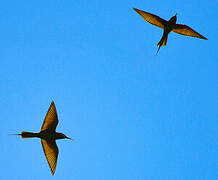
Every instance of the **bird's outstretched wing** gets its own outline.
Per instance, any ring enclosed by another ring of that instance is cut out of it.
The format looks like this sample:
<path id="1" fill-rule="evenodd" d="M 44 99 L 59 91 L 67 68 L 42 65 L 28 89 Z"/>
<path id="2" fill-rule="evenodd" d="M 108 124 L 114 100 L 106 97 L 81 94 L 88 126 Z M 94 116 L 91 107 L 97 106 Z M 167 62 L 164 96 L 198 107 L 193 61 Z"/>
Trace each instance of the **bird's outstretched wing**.
<path id="1" fill-rule="evenodd" d="M 207 40 L 207 38 L 203 36 L 188 26 L 183 24 L 176 24 L 172 31 L 176 33 L 181 34 L 187 36 L 189 36 L 203 39 Z"/>
<path id="2" fill-rule="evenodd" d="M 58 118 L 56 108 L 54 103 L 52 100 L 52 102 L 45 117 L 43 124 L 41 128 L 41 131 L 49 129 L 50 130 L 55 130 L 58 123 Z"/>
<path id="3" fill-rule="evenodd" d="M 57 163 L 58 155 L 58 148 L 55 141 L 47 141 L 43 139 L 41 139 L 41 141 L 43 149 L 45 155 L 50 168 L 52 173 L 52 175 L 54 175 Z"/>
<path id="4" fill-rule="evenodd" d="M 164 29 L 164 27 L 167 23 L 167 21 L 163 19 L 158 16 L 144 11 L 134 8 L 133 8 L 139 15 L 149 23 L 156 26 L 161 28 Z"/>

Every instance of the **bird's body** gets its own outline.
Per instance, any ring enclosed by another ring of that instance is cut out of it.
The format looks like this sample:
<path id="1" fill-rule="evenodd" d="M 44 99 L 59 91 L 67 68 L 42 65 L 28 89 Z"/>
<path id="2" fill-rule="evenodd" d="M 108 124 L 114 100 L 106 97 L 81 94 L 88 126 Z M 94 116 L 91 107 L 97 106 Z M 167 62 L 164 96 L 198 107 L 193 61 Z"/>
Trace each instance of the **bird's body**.
<path id="1" fill-rule="evenodd" d="M 56 127 L 58 123 L 58 118 L 55 105 L 53 101 L 52 102 L 47 113 L 45 118 L 40 132 L 34 132 L 36 133 L 23 131 L 19 134 L 14 134 L 16 135 L 20 135 L 23 139 L 30 138 L 35 138 L 33 137 L 39 138 L 42 140 L 41 141 L 46 158 L 51 170 L 52 174 L 53 175 L 54 175 L 56 167 L 58 156 L 58 148 L 56 144 L 56 140 L 61 139 L 71 139 L 62 133 L 56 132 Z"/>
<path id="2" fill-rule="evenodd" d="M 168 35 L 173 29 L 176 23 L 177 18 L 176 15 L 174 16 L 169 20 L 167 25 L 164 26 L 163 36 L 162 37 L 158 44 L 158 47 L 157 54 L 161 46 L 165 46 L 167 43 Z"/>
<path id="3" fill-rule="evenodd" d="M 167 21 L 161 18 L 160 17 L 150 13 L 134 8 L 133 9 L 144 19 L 151 24 L 163 29 L 163 35 L 161 39 L 157 45 L 158 45 L 158 47 L 157 54 L 161 46 L 165 46 L 167 44 L 168 34 L 172 31 L 174 32 L 182 35 L 194 37 L 207 40 L 207 38 L 203 36 L 188 26 L 183 24 L 176 24 L 177 18 L 177 13 L 176 15 L 172 17 Z"/>
<path id="4" fill-rule="evenodd" d="M 64 137 L 62 133 L 57 132 L 48 130 L 43 130 L 45 131 L 35 132 L 28 132 L 24 131 L 20 133 L 22 134 L 16 134 L 18 135 L 22 135 L 20 136 L 24 139 L 29 138 L 35 138 L 33 137 L 39 138 L 50 141 L 62 139 L 64 139 Z"/>

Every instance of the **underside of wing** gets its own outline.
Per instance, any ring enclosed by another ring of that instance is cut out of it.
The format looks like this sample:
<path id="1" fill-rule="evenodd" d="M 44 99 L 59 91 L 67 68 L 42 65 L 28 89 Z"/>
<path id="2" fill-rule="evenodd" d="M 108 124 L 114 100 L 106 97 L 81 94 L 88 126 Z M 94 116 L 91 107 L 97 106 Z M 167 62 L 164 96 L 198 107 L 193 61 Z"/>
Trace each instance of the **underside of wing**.
<path id="1" fill-rule="evenodd" d="M 45 155 L 50 168 L 52 173 L 52 175 L 54 175 L 57 163 L 58 155 L 58 148 L 55 141 L 47 141 L 43 139 L 41 139 L 41 141 L 43 149 Z"/>
<path id="2" fill-rule="evenodd" d="M 182 35 L 194 37 L 207 40 L 207 38 L 203 36 L 188 26 L 183 24 L 176 24 L 172 31 L 179 34 L 183 34 Z"/>
<path id="3" fill-rule="evenodd" d="M 45 118 L 43 124 L 41 128 L 41 131 L 49 129 L 50 130 L 55 130 L 58 123 L 58 118 L 56 108 L 54 103 L 53 100 L 49 108 Z"/>
<path id="4" fill-rule="evenodd" d="M 150 13 L 134 8 L 133 8 L 139 15 L 149 23 L 156 26 L 162 28 L 163 30 L 164 26 L 165 25 L 167 24 L 167 21 L 161 18 L 160 17 Z"/>

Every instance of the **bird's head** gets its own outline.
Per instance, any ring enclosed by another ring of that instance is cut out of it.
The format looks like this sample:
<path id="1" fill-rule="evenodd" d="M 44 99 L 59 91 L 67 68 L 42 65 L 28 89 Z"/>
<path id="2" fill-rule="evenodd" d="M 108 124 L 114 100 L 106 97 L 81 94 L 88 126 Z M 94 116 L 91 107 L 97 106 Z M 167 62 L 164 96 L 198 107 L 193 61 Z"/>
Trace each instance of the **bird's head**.
<path id="1" fill-rule="evenodd" d="M 61 133 L 57 133 L 57 138 L 55 139 L 68 139 L 73 140 L 73 139 L 66 136 L 65 134 Z"/>
<path id="2" fill-rule="evenodd" d="M 175 23 L 176 23 L 177 19 L 177 13 L 172 17 L 171 18 L 169 21 Z"/>

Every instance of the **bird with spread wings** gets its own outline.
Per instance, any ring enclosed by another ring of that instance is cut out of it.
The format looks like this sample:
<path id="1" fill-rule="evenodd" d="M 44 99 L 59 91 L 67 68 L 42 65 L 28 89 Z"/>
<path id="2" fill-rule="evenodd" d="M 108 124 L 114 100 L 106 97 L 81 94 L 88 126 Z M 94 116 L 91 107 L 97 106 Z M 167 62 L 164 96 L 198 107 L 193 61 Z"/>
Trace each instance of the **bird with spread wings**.
<path id="1" fill-rule="evenodd" d="M 163 35 L 161 39 L 158 44 L 158 47 L 157 54 L 161 46 L 165 46 L 167 43 L 168 35 L 171 31 L 182 35 L 194 37 L 207 40 L 207 38 L 203 36 L 188 26 L 184 24 L 176 24 L 177 18 L 177 14 L 169 19 L 168 21 L 163 19 L 158 16 L 136 8 L 133 8 L 141 17 L 149 23 L 163 29 L 164 30 Z"/>
<path id="2" fill-rule="evenodd" d="M 23 131 L 19 134 L 14 134 L 16 135 L 20 135 L 23 139 L 36 137 L 41 139 L 41 141 L 44 153 L 50 168 L 52 175 L 54 175 L 56 168 L 58 156 L 58 152 L 59 152 L 56 142 L 56 140 L 61 139 L 71 139 L 62 133 L 56 132 L 56 128 L 58 124 L 58 117 L 55 105 L 53 101 L 52 101 L 44 120 L 43 124 L 41 128 L 40 132 L 35 132 L 37 133 Z"/>

